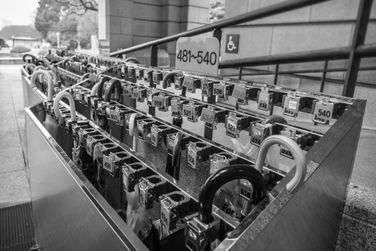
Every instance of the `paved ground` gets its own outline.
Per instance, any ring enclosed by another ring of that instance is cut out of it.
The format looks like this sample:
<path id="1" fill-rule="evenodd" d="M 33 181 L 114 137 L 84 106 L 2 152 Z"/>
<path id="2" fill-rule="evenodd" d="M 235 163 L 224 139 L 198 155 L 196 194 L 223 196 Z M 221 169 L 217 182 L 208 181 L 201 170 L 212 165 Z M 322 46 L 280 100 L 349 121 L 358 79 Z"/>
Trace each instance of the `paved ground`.
<path id="1" fill-rule="evenodd" d="M 3 207 L 28 201 L 30 201 L 30 190 L 25 165 L 22 148 L 22 142 L 21 137 L 24 138 L 24 134 L 25 122 L 23 108 L 23 98 L 20 74 L 20 65 L 0 65 L 0 208 Z"/>
<path id="2" fill-rule="evenodd" d="M 22 145 L 24 141 L 24 134 L 25 122 L 23 108 L 22 84 L 20 72 L 20 65 L 0 65 L 0 208 L 11 204 L 23 202 L 30 200 L 30 192 L 22 149 Z M 361 135 L 351 182 L 357 185 L 368 188 L 372 191 L 376 191 L 376 184 L 375 180 L 376 174 L 376 169 L 373 164 L 376 158 L 376 131 L 367 130 L 363 130 Z"/>

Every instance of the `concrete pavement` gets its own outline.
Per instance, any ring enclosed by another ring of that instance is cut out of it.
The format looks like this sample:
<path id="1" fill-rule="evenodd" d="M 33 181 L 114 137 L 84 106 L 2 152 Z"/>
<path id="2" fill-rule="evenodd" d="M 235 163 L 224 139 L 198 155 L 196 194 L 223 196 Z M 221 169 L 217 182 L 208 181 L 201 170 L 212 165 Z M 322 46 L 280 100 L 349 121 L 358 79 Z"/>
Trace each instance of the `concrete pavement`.
<path id="1" fill-rule="evenodd" d="M 25 121 L 23 107 L 23 98 L 20 74 L 20 65 L 0 65 L 0 208 L 29 201 L 31 197 L 29 182 L 26 170 L 22 148 L 22 144 L 25 133 Z"/>

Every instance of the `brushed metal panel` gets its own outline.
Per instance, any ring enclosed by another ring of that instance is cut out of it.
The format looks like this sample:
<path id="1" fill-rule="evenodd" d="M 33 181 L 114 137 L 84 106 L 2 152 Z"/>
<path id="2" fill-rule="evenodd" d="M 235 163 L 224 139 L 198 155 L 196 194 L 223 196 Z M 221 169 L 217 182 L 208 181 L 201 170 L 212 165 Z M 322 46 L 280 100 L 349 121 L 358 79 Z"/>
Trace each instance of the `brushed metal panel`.
<path id="1" fill-rule="evenodd" d="M 102 198 L 95 198 L 97 195 L 93 189 L 80 180 L 85 177 L 79 177 L 73 172 L 69 170 L 69 165 L 59 156 L 57 151 L 51 145 L 48 138 L 46 130 L 38 125 L 36 118 L 32 118 L 33 114 L 26 108 L 26 119 L 30 176 L 34 222 L 35 226 L 37 243 L 44 249 L 53 250 L 147 250 L 140 241 Z M 97 203 L 104 203 L 103 208 Z M 126 235 L 126 239 L 120 237 Z M 119 224 L 120 228 L 114 226 Z"/>

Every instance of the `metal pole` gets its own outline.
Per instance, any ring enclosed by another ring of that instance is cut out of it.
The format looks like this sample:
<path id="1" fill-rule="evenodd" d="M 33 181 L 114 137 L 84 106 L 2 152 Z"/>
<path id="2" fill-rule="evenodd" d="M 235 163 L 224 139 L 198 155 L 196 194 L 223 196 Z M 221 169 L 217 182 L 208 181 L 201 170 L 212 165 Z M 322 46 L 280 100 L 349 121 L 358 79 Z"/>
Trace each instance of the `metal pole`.
<path id="1" fill-rule="evenodd" d="M 150 66 L 157 66 L 158 64 L 158 46 L 154 46 L 153 44 L 150 49 Z M 155 107 L 149 107 L 149 114 L 153 116 L 155 116 Z M 153 82 L 153 77 L 152 77 L 149 84 L 150 87 L 155 87 L 154 80 Z"/>
<path id="2" fill-rule="evenodd" d="M 360 65 L 361 58 L 356 55 L 356 50 L 359 45 L 363 45 L 364 43 L 368 25 L 369 18 L 373 0 L 360 0 L 355 28 L 351 47 L 350 51 L 349 58 L 346 75 L 345 82 L 342 94 L 344 96 L 353 97 L 358 74 L 358 70 Z"/>
<path id="3" fill-rule="evenodd" d="M 212 140 L 213 136 L 213 129 L 206 126 L 205 125 L 204 133 L 204 137 L 210 140 Z M 213 32 L 213 37 L 217 38 L 219 41 L 220 46 L 221 44 L 222 34 L 222 30 L 220 29 L 215 29 Z M 215 104 L 216 100 L 216 96 L 212 95 L 211 96 L 207 98 L 207 103 L 211 104 Z"/>
<path id="4" fill-rule="evenodd" d="M 238 79 L 241 80 L 242 79 L 243 67 L 239 67 Z"/>
<path id="5" fill-rule="evenodd" d="M 320 92 L 323 92 L 325 83 L 327 70 L 328 65 L 328 61 L 327 59 L 324 63 L 323 73 L 322 76 L 320 88 Z"/>
<path id="6" fill-rule="evenodd" d="M 279 64 L 276 64 L 274 74 L 274 85 L 277 85 L 278 77 L 279 68 Z"/>
<path id="7" fill-rule="evenodd" d="M 347 59 L 349 55 L 351 47 L 347 45 L 347 47 L 332 48 L 300 52 L 272 55 L 266 56 L 253 57 L 223 61 L 219 63 L 219 68 L 236 68 L 241 67 L 256 66 L 278 64 L 285 64 L 305 62 L 310 62 L 328 60 Z M 376 57 L 376 43 L 371 44 L 360 45 L 356 48 L 355 53 L 356 55 L 362 57 Z"/>

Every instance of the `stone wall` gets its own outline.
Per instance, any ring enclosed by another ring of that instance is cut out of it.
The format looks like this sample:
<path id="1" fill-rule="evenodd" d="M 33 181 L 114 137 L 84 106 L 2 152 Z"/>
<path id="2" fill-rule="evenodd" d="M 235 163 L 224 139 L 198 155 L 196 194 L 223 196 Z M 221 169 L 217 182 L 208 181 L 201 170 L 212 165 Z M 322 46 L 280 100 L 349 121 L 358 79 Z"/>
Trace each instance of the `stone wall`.
<path id="1" fill-rule="evenodd" d="M 110 51 L 114 51 L 156 39 L 171 35 L 209 23 L 208 14 L 209 1 L 189 0 L 99 0 L 99 39 L 103 44 L 108 45 Z M 174 64 L 176 42 L 172 42 L 165 45 L 161 45 L 160 48 L 165 49 L 168 53 L 170 57 L 170 64 Z M 145 50 L 145 54 L 149 53 L 149 50 Z"/>

